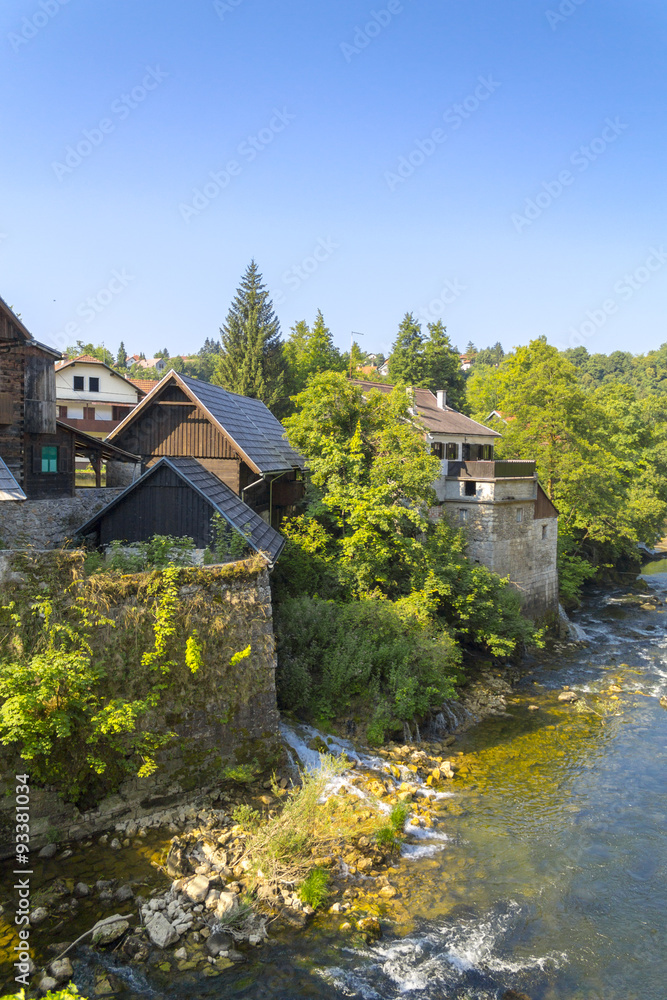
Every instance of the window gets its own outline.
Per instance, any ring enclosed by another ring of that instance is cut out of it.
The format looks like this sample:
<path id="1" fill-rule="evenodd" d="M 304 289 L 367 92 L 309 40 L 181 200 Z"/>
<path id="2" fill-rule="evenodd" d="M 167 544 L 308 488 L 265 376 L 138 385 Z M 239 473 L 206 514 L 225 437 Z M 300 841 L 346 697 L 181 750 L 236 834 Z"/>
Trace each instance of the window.
<path id="1" fill-rule="evenodd" d="M 444 459 L 444 445 L 439 442 L 434 442 L 431 447 L 431 451 L 433 455 L 440 459 Z"/>
<path id="2" fill-rule="evenodd" d="M 73 376 L 73 389 L 76 391 L 84 391 L 84 376 Z"/>
<path id="3" fill-rule="evenodd" d="M 476 496 L 476 488 L 477 490 L 476 482 L 467 480 L 465 483 L 465 496 Z"/>
<path id="4" fill-rule="evenodd" d="M 56 473 L 58 470 L 58 450 L 57 446 L 42 446 L 41 453 L 41 473 Z"/>
<path id="5" fill-rule="evenodd" d="M 117 421 L 122 421 L 127 415 L 131 411 L 131 407 L 121 406 L 112 406 L 112 420 Z"/>
<path id="6" fill-rule="evenodd" d="M 455 443 L 447 443 L 446 448 L 446 457 L 448 460 L 455 461 L 458 459 L 458 445 Z"/>
<path id="7" fill-rule="evenodd" d="M 58 419 L 63 420 L 67 419 L 68 411 L 67 406 L 60 405 L 58 408 Z"/>
<path id="8" fill-rule="evenodd" d="M 542 538 L 544 541 L 547 537 L 547 527 L 546 525 L 542 525 Z"/>
<path id="9" fill-rule="evenodd" d="M 459 512 L 459 520 L 462 522 L 467 522 L 468 518 L 468 511 L 465 509 L 460 509 Z"/>
<path id="10" fill-rule="evenodd" d="M 519 508 L 516 512 L 516 521 L 517 523 L 521 523 L 523 519 L 523 509 Z"/>
<path id="11" fill-rule="evenodd" d="M 494 446 L 492 445 L 483 445 L 482 448 L 482 460 L 493 460 L 494 454 L 493 456 Z"/>
<path id="12" fill-rule="evenodd" d="M 83 420 L 95 420 L 95 408 L 93 407 L 83 406 Z"/>
<path id="13" fill-rule="evenodd" d="M 100 392 L 100 381 L 99 377 L 89 377 L 89 392 Z"/>

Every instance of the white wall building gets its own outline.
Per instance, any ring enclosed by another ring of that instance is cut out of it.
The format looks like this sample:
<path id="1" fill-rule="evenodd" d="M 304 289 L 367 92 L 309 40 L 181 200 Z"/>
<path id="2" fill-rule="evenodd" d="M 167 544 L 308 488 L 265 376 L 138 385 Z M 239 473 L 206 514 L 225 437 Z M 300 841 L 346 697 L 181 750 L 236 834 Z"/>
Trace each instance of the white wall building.
<path id="1" fill-rule="evenodd" d="M 56 363 L 56 399 L 59 419 L 96 437 L 104 437 L 120 423 L 144 396 L 144 392 L 106 364 L 91 356 L 84 355 L 77 358 Z"/>

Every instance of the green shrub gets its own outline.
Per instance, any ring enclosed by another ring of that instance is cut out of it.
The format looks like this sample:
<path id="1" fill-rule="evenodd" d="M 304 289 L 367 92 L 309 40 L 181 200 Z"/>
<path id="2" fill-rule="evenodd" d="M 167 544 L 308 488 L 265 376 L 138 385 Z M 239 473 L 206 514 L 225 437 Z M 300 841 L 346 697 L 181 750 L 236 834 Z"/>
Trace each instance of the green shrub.
<path id="1" fill-rule="evenodd" d="M 409 807 L 403 802 L 399 802 L 394 805 L 391 811 L 389 819 L 390 824 L 396 833 L 402 833 L 406 821 L 409 814 Z"/>
<path id="2" fill-rule="evenodd" d="M 114 541 L 109 545 L 110 557 L 107 561 L 107 568 L 113 571 L 128 573 L 141 572 L 150 569 L 162 569 L 170 565 L 188 566 L 194 563 L 194 540 L 188 536 L 178 537 L 167 535 L 154 535 L 147 542 L 127 543 L 120 541 Z"/>
<path id="3" fill-rule="evenodd" d="M 310 872 L 299 889 L 299 896 L 302 902 L 316 910 L 325 902 L 328 894 L 328 886 L 330 878 L 329 872 L 324 869 L 317 867 Z"/>
<path id="4" fill-rule="evenodd" d="M 260 813 L 247 804 L 241 804 L 234 809 L 232 813 L 232 817 L 234 821 L 249 831 L 255 831 L 261 824 L 262 818 Z"/>
<path id="5" fill-rule="evenodd" d="M 250 784 L 255 781 L 260 771 L 259 762 L 255 759 L 249 763 L 241 763 L 234 765 L 230 765 L 224 768 L 222 774 L 224 779 L 228 781 L 233 781 L 239 784 Z"/>

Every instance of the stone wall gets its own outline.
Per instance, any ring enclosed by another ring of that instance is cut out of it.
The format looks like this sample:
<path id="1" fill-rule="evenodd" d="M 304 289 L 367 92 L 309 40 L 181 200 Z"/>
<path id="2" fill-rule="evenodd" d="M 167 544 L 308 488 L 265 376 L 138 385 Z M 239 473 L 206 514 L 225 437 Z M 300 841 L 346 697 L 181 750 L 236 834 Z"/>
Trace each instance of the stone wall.
<path id="1" fill-rule="evenodd" d="M 173 731 L 176 737 L 160 755 L 158 770 L 148 777 L 128 779 L 112 794 L 84 813 L 64 802 L 50 788 L 31 787 L 31 849 L 38 850 L 57 829 L 59 840 L 78 839 L 106 829 L 120 821 L 140 819 L 217 787 L 225 766 L 245 761 L 265 764 L 280 751 L 275 683 L 276 657 L 269 578 L 264 561 L 258 559 L 207 568 L 186 567 L 179 570 L 179 620 L 201 623 L 198 630 L 205 649 L 202 665 L 194 675 L 182 662 L 170 669 L 169 686 L 149 723 L 152 731 Z M 30 763 L 10 758 L 5 750 L 0 771 L 6 777 L 0 783 L 0 858 L 11 854 L 10 828 L 14 808 L 9 775 L 30 770 Z M 106 614 L 123 616 L 128 607 L 134 615 L 141 596 L 140 577 L 123 576 L 124 606 L 108 607 L 108 592 L 103 593 Z M 54 552 L 31 556 L 34 560 L 77 559 L 78 552 Z M 128 668 L 120 656 L 122 636 L 118 636 L 116 655 L 121 682 Z M 231 653 L 250 647 L 250 655 L 233 665 Z M 22 572 L 20 564 L 12 568 L 14 587 Z M 209 634 L 205 632 L 207 619 L 212 623 Z M 5 572 L 5 590 L 9 584 L 9 575 Z"/>
<path id="2" fill-rule="evenodd" d="M 0 539 L 5 547 L 12 549 L 35 547 L 40 550 L 58 547 L 67 539 L 71 539 L 77 529 L 121 492 L 122 488 L 87 488 L 77 490 L 75 497 L 61 497 L 45 500 L 5 501 L 0 504 Z"/>

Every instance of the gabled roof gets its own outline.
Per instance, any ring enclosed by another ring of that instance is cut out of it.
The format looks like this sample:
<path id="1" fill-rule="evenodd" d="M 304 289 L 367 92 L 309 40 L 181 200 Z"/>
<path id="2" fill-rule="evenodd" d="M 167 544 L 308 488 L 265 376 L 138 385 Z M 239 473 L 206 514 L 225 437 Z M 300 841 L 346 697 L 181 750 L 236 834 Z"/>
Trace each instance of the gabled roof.
<path id="1" fill-rule="evenodd" d="M 155 388 L 159 380 L 139 379 L 128 378 L 127 381 L 140 390 L 143 394 L 147 394 Z"/>
<path id="2" fill-rule="evenodd" d="M 26 500 L 27 498 L 17 481 L 2 459 L 0 457 L 0 501 L 13 501 Z"/>
<path id="3" fill-rule="evenodd" d="M 0 311 L 4 312 L 16 328 L 25 343 L 29 345 L 37 348 L 59 359 L 62 357 L 62 352 L 50 346 L 37 341 L 27 329 L 19 317 L 14 312 L 8 304 L 0 296 Z"/>
<path id="4" fill-rule="evenodd" d="M 151 468 L 87 522 L 76 533 L 82 535 L 88 534 L 105 514 L 119 504 L 133 491 L 141 487 L 160 468 L 166 466 L 173 470 L 188 486 L 196 492 L 237 531 L 246 537 L 250 546 L 257 552 L 265 555 L 271 566 L 276 562 L 285 544 L 285 539 L 270 526 L 229 488 L 195 459 L 162 457 Z"/>
<path id="5" fill-rule="evenodd" d="M 140 417 L 143 412 L 160 394 L 165 387 L 171 383 L 178 385 L 184 392 L 230 440 L 249 466 L 260 475 L 305 467 L 305 460 L 288 443 L 282 426 L 261 401 L 233 393 L 224 389 L 171 370 L 122 422 L 109 434 L 107 440 L 112 441 Z"/>
<path id="6" fill-rule="evenodd" d="M 90 355 L 82 355 L 72 359 L 66 359 L 55 364 L 56 372 L 58 374 L 68 367 L 78 364 L 95 364 L 106 368 L 111 374 L 132 386 L 132 388 L 137 389 L 141 395 L 145 395 L 145 390 L 130 380 L 106 363 L 95 357 Z"/>
<path id="7" fill-rule="evenodd" d="M 413 410 L 430 433 L 445 434 L 464 436 L 482 436 L 495 439 L 502 436 L 497 431 L 477 422 L 446 405 L 443 409 L 438 406 L 437 398 L 429 389 L 415 388 L 410 390 L 414 396 L 414 403 Z M 394 389 L 394 385 L 368 381 L 354 380 L 354 384 L 358 385 L 365 390 L 376 389 L 386 393 L 390 392 Z"/>

